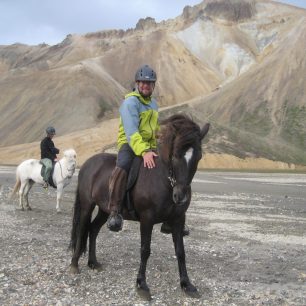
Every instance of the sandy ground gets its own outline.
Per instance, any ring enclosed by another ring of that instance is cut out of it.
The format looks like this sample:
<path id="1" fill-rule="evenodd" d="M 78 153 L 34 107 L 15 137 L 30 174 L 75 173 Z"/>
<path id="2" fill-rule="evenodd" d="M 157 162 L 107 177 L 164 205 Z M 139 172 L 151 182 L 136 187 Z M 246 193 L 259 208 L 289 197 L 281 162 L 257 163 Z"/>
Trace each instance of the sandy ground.
<path id="1" fill-rule="evenodd" d="M 194 179 L 192 203 L 186 219 L 192 233 L 185 240 L 187 266 L 190 278 L 199 290 L 200 298 L 189 298 L 180 290 L 177 264 L 171 236 L 159 233 L 160 225 L 155 225 L 152 241 L 152 253 L 148 263 L 147 280 L 151 290 L 152 300 L 148 302 L 139 297 L 135 288 L 140 253 L 139 223 L 125 221 L 123 232 L 113 234 L 103 227 L 98 237 L 97 254 L 98 259 L 103 265 L 103 272 L 92 271 L 86 266 L 87 258 L 83 256 L 80 261 L 81 274 L 72 276 L 68 271 L 71 255 L 67 248 L 69 244 L 74 193 L 76 186 L 76 176 L 67 188 L 64 198 L 62 214 L 57 214 L 55 210 L 55 190 L 44 191 L 40 186 L 34 187 L 30 195 L 33 211 L 19 211 L 17 201 L 10 202 L 7 196 L 14 183 L 13 168 L 0 167 L 0 247 L 1 251 L 0 272 L 0 304 L 5 305 L 239 305 L 306 305 L 306 208 L 305 204 L 306 190 L 306 175 L 199 172 Z"/>

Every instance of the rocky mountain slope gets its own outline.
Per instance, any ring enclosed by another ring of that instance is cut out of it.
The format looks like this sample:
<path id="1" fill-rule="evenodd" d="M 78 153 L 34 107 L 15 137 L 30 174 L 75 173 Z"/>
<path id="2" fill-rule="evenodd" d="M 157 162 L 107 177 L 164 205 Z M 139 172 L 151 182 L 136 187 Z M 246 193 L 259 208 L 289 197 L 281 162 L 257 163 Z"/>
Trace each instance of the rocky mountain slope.
<path id="1" fill-rule="evenodd" d="M 53 46 L 42 44 L 37 46 L 15 45 L 0 47 L 0 161 L 5 162 L 5 155 L 21 144 L 40 141 L 44 134 L 44 128 L 48 125 L 54 125 L 64 144 L 81 147 L 88 146 L 99 148 L 112 144 L 116 137 L 117 128 L 112 130 L 112 135 L 105 140 L 91 136 L 107 121 L 118 116 L 118 107 L 125 93 L 133 87 L 133 74 L 141 63 L 148 63 L 156 69 L 158 78 L 155 94 L 162 107 L 169 107 L 162 116 L 179 111 L 187 112 L 200 123 L 210 121 L 212 125 L 209 141 L 204 147 L 211 153 L 224 153 L 243 158 L 256 158 L 261 157 L 287 163 L 306 164 L 306 157 L 303 153 L 306 148 L 305 104 L 306 74 L 305 52 L 306 38 L 306 10 L 271 1 L 253 0 L 206 0 L 193 7 L 187 6 L 177 18 L 157 23 L 150 17 L 139 20 L 135 29 L 103 31 L 81 35 L 70 35 L 60 44 Z M 82 135 L 83 141 L 72 142 L 68 139 L 78 139 L 70 135 Z M 91 155 L 91 149 L 82 156 Z M 34 149 L 37 144 L 30 144 Z"/>

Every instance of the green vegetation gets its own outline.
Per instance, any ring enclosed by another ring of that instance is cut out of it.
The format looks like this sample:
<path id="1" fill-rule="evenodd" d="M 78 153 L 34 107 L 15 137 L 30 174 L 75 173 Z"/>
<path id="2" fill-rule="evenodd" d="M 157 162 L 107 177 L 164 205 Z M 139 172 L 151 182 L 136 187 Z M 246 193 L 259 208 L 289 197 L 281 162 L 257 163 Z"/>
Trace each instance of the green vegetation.
<path id="1" fill-rule="evenodd" d="M 305 106 L 300 107 L 296 106 L 288 107 L 287 106 L 284 121 L 282 126 L 281 135 L 287 142 L 305 151 L 306 149 L 306 110 Z"/>
<path id="2" fill-rule="evenodd" d="M 241 104 L 238 111 L 234 122 L 236 126 L 242 130 L 248 131 L 261 136 L 267 136 L 270 132 L 273 126 L 271 121 L 270 112 L 268 106 L 268 101 L 264 101 L 258 105 L 252 112 L 245 110 L 245 105 Z"/>
<path id="3" fill-rule="evenodd" d="M 102 99 L 104 98 L 100 98 L 98 101 L 99 108 L 100 108 L 99 112 L 97 116 L 98 119 L 102 119 L 104 117 L 105 113 L 112 110 L 111 106 L 109 105 L 111 104 L 109 104 Z"/>
<path id="4" fill-rule="evenodd" d="M 266 137 L 250 132 L 245 131 L 239 128 L 226 126 L 222 126 L 215 122 L 212 122 L 212 128 L 209 133 L 209 139 L 212 139 L 208 142 L 207 147 L 209 152 L 221 152 L 234 155 L 240 158 L 252 157 L 257 158 L 261 157 L 272 160 L 304 165 L 306 165 L 306 156 L 305 151 L 293 146 L 291 146 L 284 142 Z M 213 140 L 219 137 L 220 140 L 216 144 Z M 215 149 L 211 150 L 209 142 L 212 141 L 212 147 Z M 221 134 L 223 138 L 220 138 Z"/>

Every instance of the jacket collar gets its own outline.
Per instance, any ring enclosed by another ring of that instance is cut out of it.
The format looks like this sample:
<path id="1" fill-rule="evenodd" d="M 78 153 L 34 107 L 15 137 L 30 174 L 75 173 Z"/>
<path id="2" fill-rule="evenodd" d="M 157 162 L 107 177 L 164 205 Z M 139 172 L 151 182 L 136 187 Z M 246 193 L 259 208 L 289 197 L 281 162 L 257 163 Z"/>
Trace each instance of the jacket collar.
<path id="1" fill-rule="evenodd" d="M 134 91 L 126 95 L 125 98 L 131 97 L 132 96 L 136 96 L 140 101 L 142 103 L 146 105 L 148 105 L 151 101 L 151 96 L 146 98 L 143 97 L 138 91 L 137 89 L 136 91 Z"/>

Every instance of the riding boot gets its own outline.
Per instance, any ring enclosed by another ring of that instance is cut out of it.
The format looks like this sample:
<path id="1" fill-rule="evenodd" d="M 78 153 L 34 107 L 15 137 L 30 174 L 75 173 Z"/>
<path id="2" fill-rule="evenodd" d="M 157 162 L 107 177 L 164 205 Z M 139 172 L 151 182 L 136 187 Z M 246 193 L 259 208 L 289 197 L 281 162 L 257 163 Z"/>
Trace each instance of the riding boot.
<path id="1" fill-rule="evenodd" d="M 168 222 L 163 222 L 160 231 L 165 234 L 169 234 L 172 233 L 172 228 L 169 224 Z M 183 232 L 183 236 L 188 236 L 190 233 L 188 226 L 185 223 L 184 225 Z"/>
<path id="2" fill-rule="evenodd" d="M 116 166 L 112 173 L 109 183 L 109 202 L 110 216 L 108 217 L 107 224 L 108 228 L 112 231 L 116 231 L 117 232 L 121 230 L 123 225 L 123 218 L 119 213 L 121 204 L 123 200 L 126 191 L 127 177 L 127 172 L 123 169 Z"/>

